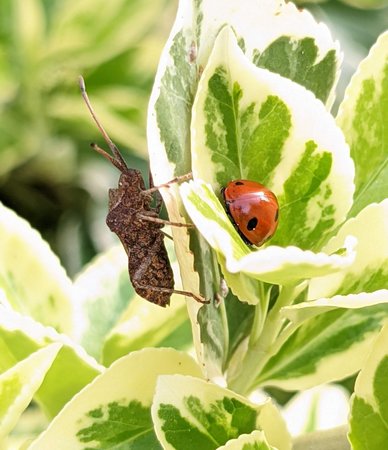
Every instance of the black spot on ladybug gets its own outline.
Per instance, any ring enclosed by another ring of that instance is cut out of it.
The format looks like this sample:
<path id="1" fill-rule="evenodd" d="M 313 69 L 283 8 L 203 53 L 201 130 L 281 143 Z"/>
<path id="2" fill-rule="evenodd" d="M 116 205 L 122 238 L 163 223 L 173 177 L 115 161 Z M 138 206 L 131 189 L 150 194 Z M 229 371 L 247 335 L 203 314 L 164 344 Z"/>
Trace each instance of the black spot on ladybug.
<path id="1" fill-rule="evenodd" d="M 279 213 L 279 211 L 277 208 L 275 215 L 275 219 L 274 217 L 275 223 L 278 219 Z"/>
<path id="2" fill-rule="evenodd" d="M 236 181 L 238 182 L 234 182 L 236 183 L 234 184 L 239 186 L 240 185 L 244 185 L 244 183 L 240 181 Z"/>
<path id="3" fill-rule="evenodd" d="M 254 230 L 256 227 L 258 223 L 258 219 L 255 217 L 254 217 L 250 219 L 247 224 L 247 229 L 250 231 Z"/>

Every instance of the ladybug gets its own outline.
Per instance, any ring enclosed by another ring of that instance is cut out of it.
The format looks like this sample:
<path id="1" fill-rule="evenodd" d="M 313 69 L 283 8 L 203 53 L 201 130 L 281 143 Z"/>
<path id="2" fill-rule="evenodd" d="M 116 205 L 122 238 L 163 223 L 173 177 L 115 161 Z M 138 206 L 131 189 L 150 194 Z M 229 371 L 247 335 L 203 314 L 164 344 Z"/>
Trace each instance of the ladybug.
<path id="1" fill-rule="evenodd" d="M 263 185 L 254 181 L 238 179 L 229 182 L 226 187 L 221 190 L 224 200 L 227 212 L 244 242 L 251 245 L 260 246 L 273 236 L 277 228 L 278 223 L 279 207 L 275 194 Z"/>

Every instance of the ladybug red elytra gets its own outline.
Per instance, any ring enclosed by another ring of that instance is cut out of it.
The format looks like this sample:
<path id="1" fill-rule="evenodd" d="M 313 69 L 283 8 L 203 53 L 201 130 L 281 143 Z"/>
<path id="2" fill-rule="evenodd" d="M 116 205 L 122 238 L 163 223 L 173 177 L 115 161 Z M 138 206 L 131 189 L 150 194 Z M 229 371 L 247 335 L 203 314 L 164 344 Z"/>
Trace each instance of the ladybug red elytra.
<path id="1" fill-rule="evenodd" d="M 231 181 L 221 190 L 225 203 L 227 212 L 243 240 L 248 244 L 259 246 L 263 245 L 275 233 L 278 224 L 279 206 L 275 194 L 263 185 L 254 181 L 240 179 Z"/>

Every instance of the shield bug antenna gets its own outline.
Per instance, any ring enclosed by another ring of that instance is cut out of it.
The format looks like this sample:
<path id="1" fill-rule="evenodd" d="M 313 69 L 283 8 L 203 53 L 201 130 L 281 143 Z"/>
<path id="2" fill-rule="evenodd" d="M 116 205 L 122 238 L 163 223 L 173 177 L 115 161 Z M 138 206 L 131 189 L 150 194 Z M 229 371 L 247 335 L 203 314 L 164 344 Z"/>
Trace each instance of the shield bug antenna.
<path id="1" fill-rule="evenodd" d="M 92 148 L 95 150 L 107 159 L 122 172 L 128 170 L 128 167 L 125 162 L 120 152 L 117 147 L 110 138 L 102 125 L 99 121 L 92 107 L 89 99 L 87 93 L 84 80 L 82 76 L 79 76 L 79 83 L 81 94 L 90 113 L 93 119 L 112 153 L 111 155 L 94 143 L 91 144 Z"/>

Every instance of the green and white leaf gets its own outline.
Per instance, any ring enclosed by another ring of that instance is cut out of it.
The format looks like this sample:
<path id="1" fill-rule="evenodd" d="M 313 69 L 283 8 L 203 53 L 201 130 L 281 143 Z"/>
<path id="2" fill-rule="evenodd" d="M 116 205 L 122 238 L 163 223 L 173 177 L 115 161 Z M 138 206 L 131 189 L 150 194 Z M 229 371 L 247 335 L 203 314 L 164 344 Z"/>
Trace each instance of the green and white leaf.
<path id="1" fill-rule="evenodd" d="M 308 298 L 316 299 L 283 309 L 283 314 L 295 323 L 284 330 L 284 334 L 278 338 L 283 344 L 278 352 L 269 362 L 262 375 L 265 378 L 280 377 L 276 384 L 291 389 L 300 389 L 320 383 L 344 378 L 360 369 L 364 356 L 368 354 L 372 342 L 388 318 L 387 290 L 382 288 L 387 287 L 387 269 L 388 247 L 387 235 L 388 223 L 388 199 L 379 204 L 369 205 L 356 217 L 345 223 L 338 233 L 323 250 L 330 254 L 345 236 L 352 235 L 358 240 L 355 262 L 337 274 L 315 279 L 310 282 Z M 298 324 L 305 320 L 304 324 L 292 334 Z M 332 298 L 323 298 L 332 294 Z"/>
<path id="2" fill-rule="evenodd" d="M 48 450 L 54 448 L 58 450 L 93 448 L 139 448 L 158 450 L 162 448 L 157 439 L 154 430 L 150 410 L 157 379 L 160 374 L 174 374 L 178 373 L 186 375 L 201 376 L 200 368 L 187 354 L 170 349 L 144 349 L 121 358 L 70 401 L 51 423 L 48 429 L 30 446 L 28 450 Z"/>
<path id="3" fill-rule="evenodd" d="M 226 24 L 231 26 L 238 36 L 239 44 L 248 58 L 258 66 L 280 74 L 301 84 L 311 91 L 330 107 L 334 99 L 334 88 L 339 75 L 339 68 L 342 58 L 340 54 L 338 41 L 334 43 L 329 30 L 323 23 L 317 23 L 311 14 L 306 10 L 300 10 L 294 4 L 281 1 L 245 1 L 243 9 L 238 0 L 221 1 L 205 0 L 198 3 L 200 8 L 196 12 L 198 34 L 197 38 L 198 56 L 198 65 L 205 67 L 217 36 L 221 28 Z"/>
<path id="4" fill-rule="evenodd" d="M 36 394 L 35 398 L 48 416 L 55 416 L 64 405 L 81 389 L 98 375 L 103 368 L 79 346 L 65 335 L 59 333 L 51 327 L 45 327 L 41 324 L 6 307 L 0 305 L 0 369 L 4 371 L 14 366 L 17 362 L 25 359 L 32 353 L 52 343 L 62 344 L 62 346 L 48 371 L 42 384 Z"/>
<path id="5" fill-rule="evenodd" d="M 225 312 L 224 298 L 222 298 L 220 304 L 216 301 L 204 307 L 199 309 L 195 325 L 199 332 L 201 341 L 199 345 L 195 345 L 196 352 L 202 362 L 206 379 L 210 380 L 218 384 L 225 385 L 224 366 L 227 358 L 229 333 L 227 319 Z"/>
<path id="6" fill-rule="evenodd" d="M 323 250 L 329 254 L 335 251 L 337 244 L 348 235 L 352 235 L 358 240 L 355 262 L 337 274 L 311 280 L 308 295 L 309 301 L 283 309 L 282 313 L 294 322 L 284 329 L 269 351 L 271 358 L 258 378 L 257 383 L 272 384 L 288 389 L 301 389 L 325 382 L 338 380 L 354 373 L 361 368 L 363 357 L 368 354 L 372 342 L 388 318 L 387 289 L 387 270 L 388 248 L 387 236 L 388 222 L 388 199 L 378 204 L 369 205 L 354 218 L 347 221 Z"/>
<path id="7" fill-rule="evenodd" d="M 324 382 L 337 380 L 350 375 L 360 369 L 365 356 L 369 353 L 371 345 L 380 329 L 388 320 L 387 289 L 387 270 L 388 248 L 387 234 L 388 224 L 388 199 L 378 204 L 369 205 L 354 218 L 347 221 L 324 249 L 329 254 L 346 235 L 353 235 L 358 241 L 354 263 L 337 274 L 315 279 L 310 282 L 308 297 L 313 300 L 283 309 L 283 314 L 295 322 L 285 329 L 278 339 L 283 344 L 264 369 L 261 378 L 277 378 L 274 384 L 290 389 L 300 389 Z M 305 320 L 304 324 L 295 331 L 299 323 Z"/>
<path id="8" fill-rule="evenodd" d="M 93 356 L 100 359 L 104 340 L 127 307 L 130 299 L 134 296 L 134 291 L 130 283 L 128 275 L 128 263 L 125 251 L 120 244 L 97 257 L 78 274 L 74 282 L 74 287 L 77 297 L 77 305 L 76 340 Z"/>
<path id="9" fill-rule="evenodd" d="M 259 250 L 251 251 L 240 237 L 227 216 L 223 207 L 209 185 L 199 180 L 181 185 L 180 192 L 186 209 L 197 228 L 217 253 L 231 288 L 241 294 L 244 285 L 241 281 L 240 272 L 262 281 L 277 284 L 290 284 L 305 279 L 342 270 L 354 261 L 354 250 L 355 240 L 351 238 L 344 238 L 335 251 L 342 250 L 341 254 L 331 253 L 315 253 L 294 247 L 269 246 Z M 255 302 L 255 298 L 251 294 L 254 288 L 253 284 L 248 282 L 246 296 L 240 300 Z M 234 283 L 234 274 L 236 282 Z"/>
<path id="10" fill-rule="evenodd" d="M 334 90 L 341 58 L 338 43 L 334 42 L 327 27 L 315 21 L 311 14 L 306 11 L 300 11 L 292 4 L 277 0 L 272 2 L 250 0 L 246 1 L 243 9 L 237 0 L 230 0 L 226 2 L 222 0 L 181 0 L 174 25 L 161 57 L 150 103 L 148 121 L 148 142 L 150 151 L 151 165 L 155 180 L 158 184 L 177 173 L 187 173 L 190 169 L 190 153 L 189 126 L 193 101 L 201 68 L 205 67 L 219 31 L 226 23 L 236 31 L 241 46 L 249 59 L 257 64 L 295 80 L 314 92 L 316 96 L 331 105 L 334 98 Z"/>
<path id="11" fill-rule="evenodd" d="M 152 416 L 158 438 L 165 450 L 184 450 L 191 448 L 214 450 L 225 444 L 231 439 L 235 439 L 242 434 L 250 433 L 256 430 L 263 430 L 269 443 L 280 449 L 290 449 L 290 438 L 282 418 L 276 408 L 268 401 L 260 405 L 254 405 L 243 397 L 212 383 L 196 378 L 178 375 L 160 376 L 158 380 L 152 410 Z"/>
<path id="12" fill-rule="evenodd" d="M 12 430 L 19 420 L 20 416 L 30 403 L 35 393 L 39 388 L 43 381 L 46 374 L 56 357 L 61 347 L 61 344 L 52 344 L 31 354 L 0 375 L 0 396 L 1 400 L 0 413 L 0 442 Z"/>
<path id="13" fill-rule="evenodd" d="M 191 328 L 187 318 L 187 313 L 186 304 L 183 297 L 174 294 L 171 298 L 171 303 L 169 308 L 164 309 L 159 306 L 146 301 L 139 297 L 135 297 L 131 302 L 127 310 L 121 320 L 111 331 L 107 336 L 106 340 L 103 347 L 103 363 L 108 366 L 117 359 L 133 351 L 148 347 L 171 347 L 184 350 L 192 345 L 191 334 Z"/>
<path id="14" fill-rule="evenodd" d="M 354 450 L 379 450 L 385 447 L 388 440 L 388 413 L 387 404 L 388 360 L 387 350 L 388 336 L 388 324 L 382 330 L 369 353 L 361 371 L 357 378 L 351 404 L 349 439 Z"/>
<path id="15" fill-rule="evenodd" d="M 367 10 L 378 10 L 386 7 L 387 5 L 387 1 L 385 0 L 342 0 L 342 3 L 344 3 L 358 9 Z M 375 16 L 370 15 L 372 21 Z M 361 20 L 363 20 L 365 16 L 361 16 Z M 364 31 L 367 32 L 367 30 Z"/>
<path id="16" fill-rule="evenodd" d="M 256 430 L 249 434 L 240 435 L 237 439 L 233 439 L 229 441 L 223 446 L 220 447 L 216 450 L 276 450 L 275 447 L 270 446 L 267 441 L 264 432 Z"/>
<path id="17" fill-rule="evenodd" d="M 245 349 L 242 343 L 251 335 L 255 313 L 255 307 L 246 303 L 241 302 L 230 290 L 224 301 L 228 326 L 228 339 L 229 341 L 227 347 L 227 362 L 228 372 L 233 364 L 233 360 L 239 360 L 240 353 L 245 353 Z"/>
<path id="18" fill-rule="evenodd" d="M 388 289 L 382 289 L 369 293 L 363 292 L 365 293 L 343 295 L 339 295 L 329 298 L 322 298 L 300 303 L 292 306 L 286 307 L 281 310 L 282 315 L 290 320 L 294 323 L 300 323 L 306 320 L 329 311 L 337 309 L 354 309 L 365 308 L 376 305 L 383 304 L 388 304 Z"/>
<path id="19" fill-rule="evenodd" d="M 290 324 L 283 331 L 269 350 L 271 357 L 256 380 L 253 387 L 261 385 L 277 386 L 287 390 L 301 390 L 325 383 L 343 379 L 357 372 L 362 366 L 377 335 L 388 319 L 388 304 L 370 301 L 372 305 L 361 308 L 337 308 L 323 313 L 303 322 L 301 326 Z"/>
<path id="20" fill-rule="evenodd" d="M 379 38 L 376 43 L 371 49 L 369 55 L 361 63 L 356 73 L 353 77 L 345 93 L 345 98 L 340 107 L 336 123 L 342 128 L 351 150 L 351 154 L 356 166 L 356 175 L 355 182 L 356 186 L 355 201 L 350 214 L 354 216 L 366 206 L 373 202 L 378 202 L 388 197 L 388 32 L 384 32 Z"/>
<path id="21" fill-rule="evenodd" d="M 151 170 L 155 184 L 159 185 L 173 178 L 177 174 L 181 175 L 191 171 L 190 140 L 190 131 L 191 111 L 197 84 L 197 66 L 189 61 L 192 43 L 196 41 L 194 25 L 195 21 L 192 0 L 184 0 L 179 2 L 176 20 L 162 54 L 149 104 L 147 123 L 147 137 Z M 214 259 L 205 241 L 197 236 L 196 251 L 196 261 L 203 263 L 203 269 L 196 267 L 188 233 L 186 229 L 179 227 L 173 227 L 172 232 L 176 254 L 179 265 L 183 288 L 189 292 L 200 293 L 200 279 L 197 271 L 201 272 L 201 277 L 206 275 L 205 293 L 202 288 L 202 295 L 212 297 L 211 286 L 215 282 L 212 277 L 218 278 L 218 270 L 214 263 Z M 161 193 L 167 209 L 170 220 L 176 222 L 184 222 L 185 218 L 183 209 L 175 186 L 171 186 L 168 190 L 162 188 Z M 199 360 L 203 360 L 204 354 L 199 327 L 197 325 L 197 316 L 201 305 L 190 299 L 187 304 L 193 332 L 193 339 Z M 216 363 L 214 370 L 208 367 L 208 373 L 210 377 L 220 374 L 220 366 Z"/>
<path id="22" fill-rule="evenodd" d="M 226 26 L 218 36 L 208 63 L 201 78 L 193 109 L 192 130 L 192 153 L 194 178 L 200 178 L 210 183 L 216 192 L 231 180 L 243 178 L 258 181 L 271 189 L 278 197 L 280 208 L 278 229 L 272 240 L 273 244 L 282 246 L 295 245 L 303 249 L 319 249 L 321 244 L 336 226 L 343 222 L 352 203 L 354 168 L 344 137 L 332 117 L 313 94 L 298 84 L 264 69 L 258 68 L 245 57 L 232 30 Z"/>
<path id="23" fill-rule="evenodd" d="M 269 444 L 274 446 L 279 450 L 291 450 L 292 446 L 289 432 L 283 417 L 274 402 L 269 400 L 264 403 L 260 414 L 258 423 L 259 427 L 264 433 Z"/>
<path id="24" fill-rule="evenodd" d="M 340 58 L 337 43 L 333 43 L 328 29 L 321 24 L 317 24 L 309 13 L 299 11 L 291 4 L 286 4 L 281 1 L 268 2 L 246 1 L 243 9 L 237 0 L 224 1 L 220 0 L 181 0 L 174 25 L 160 60 L 149 108 L 147 133 L 151 167 L 155 183 L 160 184 L 178 174 L 184 174 L 191 170 L 191 157 L 190 126 L 193 104 L 199 78 L 220 28 L 229 23 L 238 31 L 240 46 L 246 46 L 248 57 L 253 58 L 261 66 L 271 63 L 271 68 L 304 84 L 311 89 L 330 106 L 338 73 Z M 211 299 L 217 292 L 220 276 L 209 247 L 198 237 L 190 239 L 184 228 L 175 228 L 173 234 L 184 289 L 202 294 Z M 194 342 L 200 360 L 206 359 L 206 368 L 210 377 L 219 375 L 222 355 L 212 360 L 217 363 L 209 367 L 209 346 L 204 341 L 196 324 L 200 305 L 189 300 L 188 307 L 193 326 Z M 182 222 L 186 219 L 175 188 L 162 192 L 171 221 Z M 222 329 L 222 321 L 218 320 L 217 330 Z M 275 60 L 279 62 L 277 68 L 272 65 Z M 198 273 L 205 282 L 200 284 Z M 221 333 L 226 336 L 226 329 Z M 248 10 L 253 14 L 246 14 Z"/>
<path id="25" fill-rule="evenodd" d="M 0 250 L 0 259 L 2 263 L 0 270 L 0 288 L 4 290 L 9 304 L 14 309 L 23 314 L 27 314 L 46 325 L 52 326 L 61 332 L 71 335 L 73 331 L 74 321 L 74 293 L 71 281 L 67 276 L 57 257 L 42 238 L 40 234 L 29 225 L 25 220 L 18 216 L 11 210 L 0 204 L 0 233 L 1 237 Z"/>
<path id="26" fill-rule="evenodd" d="M 345 237 L 351 235 L 357 239 L 356 256 L 353 263 L 338 273 L 319 278 L 313 279 L 310 284 L 308 294 L 308 299 L 316 299 L 338 295 L 356 294 L 363 292 L 371 292 L 381 289 L 386 289 L 388 285 L 388 199 L 378 204 L 372 204 L 363 209 L 357 216 L 347 221 L 322 250 L 329 254 L 336 251 Z"/>
<path id="27" fill-rule="evenodd" d="M 297 324 L 307 319 L 282 347 L 278 355 L 274 357 L 270 363 L 279 366 L 283 364 L 280 360 L 284 358 L 284 367 L 283 376 L 289 378 L 287 385 L 302 388 L 316 383 L 334 380 L 350 375 L 360 369 L 365 356 L 370 352 L 370 347 L 377 334 L 388 319 L 387 291 L 388 271 L 388 199 L 378 204 L 372 204 L 363 209 L 357 216 L 347 221 L 323 250 L 328 253 L 332 252 L 345 236 L 352 235 L 357 239 L 356 257 L 353 263 L 342 271 L 335 274 L 311 280 L 308 295 L 310 301 L 284 309 L 283 313 Z M 290 379 L 301 376 L 299 382 Z M 295 368 L 299 365 L 299 374 Z"/>

